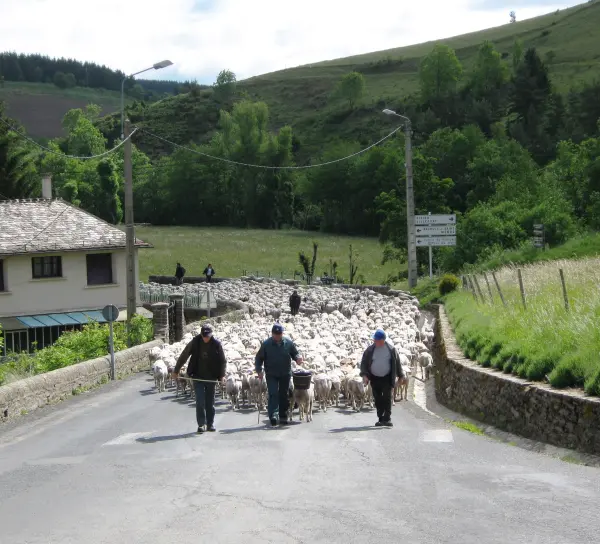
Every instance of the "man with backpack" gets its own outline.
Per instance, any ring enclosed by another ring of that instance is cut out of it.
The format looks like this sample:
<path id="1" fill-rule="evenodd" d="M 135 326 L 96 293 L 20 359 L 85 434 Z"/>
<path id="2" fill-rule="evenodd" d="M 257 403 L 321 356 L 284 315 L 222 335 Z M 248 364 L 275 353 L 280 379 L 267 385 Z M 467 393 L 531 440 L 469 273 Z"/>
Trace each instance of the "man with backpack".
<path id="1" fill-rule="evenodd" d="M 291 315 L 294 316 L 298 313 L 301 302 L 301 298 L 299 294 L 298 294 L 296 290 L 294 290 L 292 295 L 291 295 L 289 300 Z"/>
<path id="2" fill-rule="evenodd" d="M 181 263 L 178 262 L 176 268 L 175 276 L 176 278 L 176 285 L 182 285 L 184 276 L 186 271 L 184 267 L 182 267 Z"/>
<path id="3" fill-rule="evenodd" d="M 297 348 L 291 339 L 283 336 L 283 326 L 276 322 L 272 328 L 272 336 L 263 342 L 255 358 L 255 369 L 258 375 L 259 379 L 263 380 L 263 362 L 266 376 L 268 395 L 268 417 L 273 428 L 279 424 L 285 425 L 289 423 L 288 419 L 289 399 L 288 395 L 292 373 L 291 363 L 292 359 L 299 365 L 303 360 L 299 354 Z"/>
<path id="4" fill-rule="evenodd" d="M 179 372 L 189 357 L 190 359 L 187 369 L 187 375 L 199 381 L 193 381 L 196 398 L 196 415 L 199 435 L 204 433 L 205 429 L 212 433 L 216 430 L 214 426 L 215 410 L 214 404 L 216 383 L 220 381 L 224 383 L 226 368 L 226 359 L 221 342 L 213 337 L 211 325 L 206 324 L 201 327 L 201 332 L 188 343 L 179 357 L 174 370 L 175 379 L 177 379 Z"/>

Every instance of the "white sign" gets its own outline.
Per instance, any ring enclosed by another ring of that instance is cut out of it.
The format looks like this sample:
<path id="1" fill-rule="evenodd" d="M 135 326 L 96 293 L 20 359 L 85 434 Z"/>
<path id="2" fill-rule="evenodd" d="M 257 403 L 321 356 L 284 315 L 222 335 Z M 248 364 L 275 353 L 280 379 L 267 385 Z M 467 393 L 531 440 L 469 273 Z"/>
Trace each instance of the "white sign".
<path id="1" fill-rule="evenodd" d="M 437 226 L 416 226 L 416 236 L 435 235 L 456 235 L 456 225 L 439 225 Z"/>
<path id="2" fill-rule="evenodd" d="M 415 215 L 415 224 L 418 225 L 451 224 L 456 224 L 456 214 L 439 214 L 437 215 Z"/>
<path id="3" fill-rule="evenodd" d="M 425 236 L 426 237 L 416 237 L 416 247 L 439 246 L 452 246 L 456 245 L 456 236 L 433 236 L 429 237 Z"/>

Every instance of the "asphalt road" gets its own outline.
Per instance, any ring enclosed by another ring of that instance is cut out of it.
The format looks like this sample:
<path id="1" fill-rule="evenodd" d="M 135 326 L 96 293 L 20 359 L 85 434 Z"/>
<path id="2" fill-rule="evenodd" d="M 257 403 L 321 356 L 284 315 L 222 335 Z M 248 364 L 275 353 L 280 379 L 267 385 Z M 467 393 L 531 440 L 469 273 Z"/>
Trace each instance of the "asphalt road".
<path id="1" fill-rule="evenodd" d="M 216 432 L 197 436 L 193 401 L 175 401 L 173 392 L 155 393 L 152 380 L 145 374 L 112 384 L 27 416 L 20 423 L 0 428 L 0 542 L 8 544 L 85 544 L 232 543 L 287 542 L 394 543 L 570 543 L 597 542 L 599 533 L 600 476 L 599 469 L 570 464 L 466 432 L 422 411 L 410 401 L 393 407 L 394 428 L 374 428 L 374 412 L 351 413 L 343 408 L 314 413 L 314 421 L 277 429 L 269 429 L 264 412 L 258 425 L 256 411 L 234 412 L 223 403 L 217 409 Z"/>

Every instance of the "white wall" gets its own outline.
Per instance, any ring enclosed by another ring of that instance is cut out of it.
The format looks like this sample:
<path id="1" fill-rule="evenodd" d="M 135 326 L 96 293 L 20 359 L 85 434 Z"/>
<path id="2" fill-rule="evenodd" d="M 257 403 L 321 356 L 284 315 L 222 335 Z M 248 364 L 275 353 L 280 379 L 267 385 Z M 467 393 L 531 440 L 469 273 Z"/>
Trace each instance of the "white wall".
<path id="1" fill-rule="evenodd" d="M 104 286 L 87 286 L 86 252 L 61 253 L 63 278 L 32 279 L 32 255 L 4 257 L 5 293 L 0 292 L 0 316 L 12 316 L 100 309 L 108 304 L 113 304 L 121 308 L 126 307 L 126 251 L 122 250 L 111 250 L 113 263 L 113 284 Z M 135 277 L 136 299 L 139 306 L 139 295 L 138 280 L 139 276 L 138 253 L 136 248 L 135 263 Z M 34 256 L 45 256 L 43 253 Z"/>

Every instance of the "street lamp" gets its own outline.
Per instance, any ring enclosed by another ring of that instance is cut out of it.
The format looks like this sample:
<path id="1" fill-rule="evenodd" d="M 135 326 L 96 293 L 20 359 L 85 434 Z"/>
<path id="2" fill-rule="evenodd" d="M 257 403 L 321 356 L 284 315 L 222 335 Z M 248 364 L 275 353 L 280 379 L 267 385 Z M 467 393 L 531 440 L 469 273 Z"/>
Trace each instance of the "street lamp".
<path id="1" fill-rule="evenodd" d="M 154 64 L 152 67 L 140 71 L 125 77 L 122 79 L 121 88 L 121 139 L 125 138 L 124 137 L 124 83 L 129 77 L 133 77 L 142 73 L 153 69 L 158 70 L 172 65 L 173 63 L 169 60 L 164 60 Z"/>
<path id="2" fill-rule="evenodd" d="M 408 267 L 408 282 L 409 288 L 414 288 L 417 284 L 417 261 L 416 250 L 415 227 L 414 195 L 412 165 L 411 128 L 411 122 L 408 117 L 401 115 L 390 109 L 384 109 L 383 113 L 387 115 L 391 115 L 399 117 L 405 121 L 405 150 L 406 182 L 407 229 L 407 245 Z"/>

